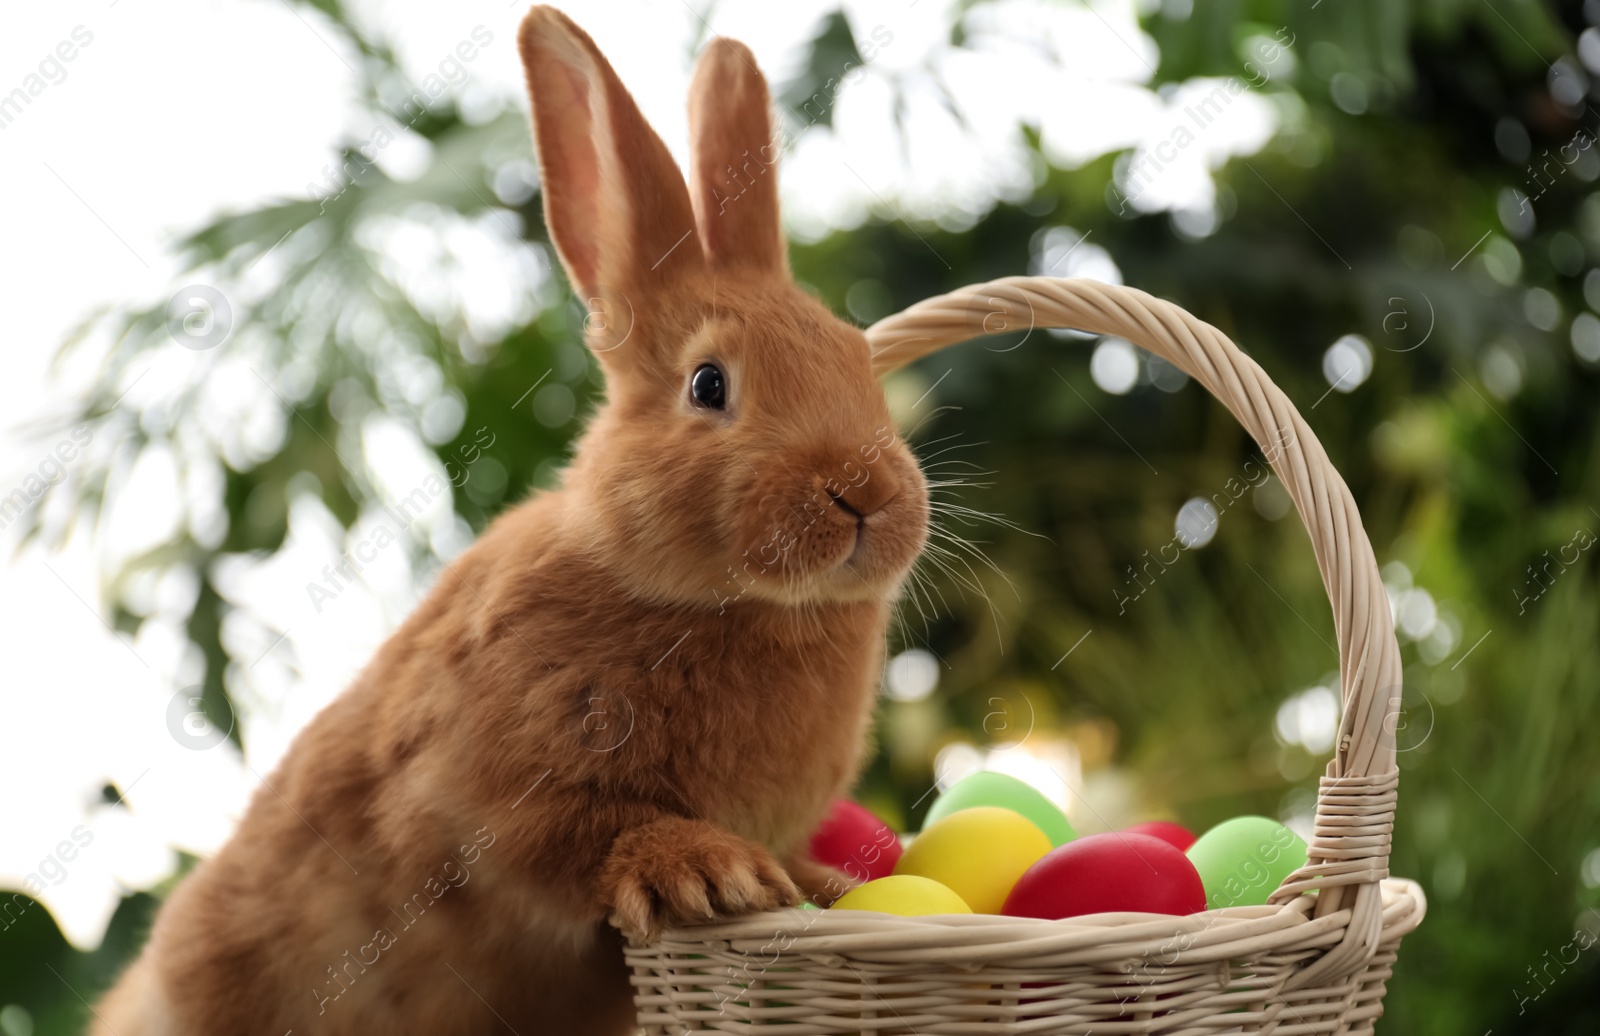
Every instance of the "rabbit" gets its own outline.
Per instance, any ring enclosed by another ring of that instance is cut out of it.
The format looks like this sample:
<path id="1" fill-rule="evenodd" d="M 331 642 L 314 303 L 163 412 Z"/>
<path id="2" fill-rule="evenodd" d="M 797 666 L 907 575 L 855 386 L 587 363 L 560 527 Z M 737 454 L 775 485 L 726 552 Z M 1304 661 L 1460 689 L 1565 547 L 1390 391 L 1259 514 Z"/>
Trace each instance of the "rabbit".
<path id="1" fill-rule="evenodd" d="M 907 444 L 895 433 L 863 332 L 836 317 L 791 279 L 779 218 L 776 140 L 767 85 L 745 45 L 717 37 L 698 60 L 690 93 L 692 177 L 688 184 L 591 38 L 555 8 L 535 6 L 519 28 L 549 232 L 570 282 L 594 310 L 584 332 L 608 385 L 557 485 L 502 515 L 453 564 L 348 689 L 313 720 L 258 789 L 233 838 L 177 885 L 159 913 L 144 951 L 95 1010 L 93 1030 L 110 1036 L 487 1032 L 621 1034 L 637 1028 L 622 940 L 651 940 L 668 927 L 795 905 L 806 895 L 828 903 L 847 879 L 806 855 L 807 836 L 862 767 L 892 608 L 928 537 L 928 486 Z"/>

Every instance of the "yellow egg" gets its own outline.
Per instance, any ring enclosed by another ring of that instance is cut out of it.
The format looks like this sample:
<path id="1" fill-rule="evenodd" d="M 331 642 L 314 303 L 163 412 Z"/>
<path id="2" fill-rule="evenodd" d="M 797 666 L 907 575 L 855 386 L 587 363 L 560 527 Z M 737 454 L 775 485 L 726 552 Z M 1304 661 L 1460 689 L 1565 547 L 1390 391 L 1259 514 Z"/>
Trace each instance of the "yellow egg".
<path id="1" fill-rule="evenodd" d="M 952 813 L 925 829 L 905 851 L 895 869 L 895 875 L 916 875 L 937 881 L 958 895 L 975 913 L 999 914 L 1012 887 L 1028 868 L 1052 849 L 1052 841 L 1040 828 L 1016 812 L 1001 807 L 976 807 Z"/>
<path id="2" fill-rule="evenodd" d="M 894 875 L 870 881 L 847 892 L 833 904 L 832 909 L 871 911 L 906 916 L 919 916 L 945 914 L 969 914 L 973 911 L 959 896 L 937 881 L 912 875 Z"/>

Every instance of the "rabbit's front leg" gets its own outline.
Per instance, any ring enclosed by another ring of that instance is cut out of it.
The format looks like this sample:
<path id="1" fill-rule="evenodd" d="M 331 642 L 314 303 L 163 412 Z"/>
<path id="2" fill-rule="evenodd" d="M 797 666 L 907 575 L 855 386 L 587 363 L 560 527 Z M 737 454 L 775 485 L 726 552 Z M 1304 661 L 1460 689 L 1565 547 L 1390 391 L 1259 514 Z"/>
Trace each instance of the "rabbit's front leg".
<path id="1" fill-rule="evenodd" d="M 627 830 L 616 838 L 603 866 L 600 879 L 601 894 L 612 913 L 612 922 L 630 937 L 644 941 L 652 940 L 663 928 L 797 905 L 801 892 L 765 847 L 702 821 L 673 816 L 664 816 Z"/>

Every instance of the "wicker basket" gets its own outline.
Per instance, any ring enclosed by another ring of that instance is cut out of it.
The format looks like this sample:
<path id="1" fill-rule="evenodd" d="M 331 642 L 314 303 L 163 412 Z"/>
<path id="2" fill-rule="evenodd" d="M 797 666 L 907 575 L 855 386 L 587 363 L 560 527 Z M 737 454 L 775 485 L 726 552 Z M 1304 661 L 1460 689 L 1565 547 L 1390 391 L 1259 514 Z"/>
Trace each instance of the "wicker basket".
<path id="1" fill-rule="evenodd" d="M 1081 280 L 1017 277 L 966 288 L 913 306 L 867 329 L 879 374 L 967 338 L 993 333 L 1061 327 L 1124 337 L 1177 365 L 1222 401 L 1262 447 L 1305 522 L 1333 608 L 1339 642 L 1343 711 L 1336 751 L 1321 782 L 1307 866 L 1286 878 L 1266 906 L 1225 908 L 1187 916 L 1107 914 L 1053 921 L 975 915 L 913 918 L 849 911 L 781 911 L 669 931 L 655 944 L 627 946 L 641 1025 L 648 1034 L 736 1032 L 767 1026 L 788 1034 L 1210 1033 L 1369 1033 L 1377 1017 L 1400 939 L 1422 920 L 1426 901 L 1415 882 L 1388 878 L 1387 866 L 1397 785 L 1394 733 L 1402 674 L 1389 606 L 1371 548 L 1349 491 L 1297 410 L 1256 364 L 1218 331 L 1178 307 L 1134 289 Z"/>

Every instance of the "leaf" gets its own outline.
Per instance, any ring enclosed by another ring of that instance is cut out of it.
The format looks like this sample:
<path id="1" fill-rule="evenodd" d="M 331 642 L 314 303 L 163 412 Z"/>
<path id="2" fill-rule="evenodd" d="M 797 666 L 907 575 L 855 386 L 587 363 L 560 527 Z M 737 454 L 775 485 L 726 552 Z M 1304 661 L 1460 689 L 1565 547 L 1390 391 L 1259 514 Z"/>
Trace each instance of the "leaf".
<path id="1" fill-rule="evenodd" d="M 825 15 L 817 32 L 810 42 L 808 58 L 801 73 L 779 90 L 778 101 L 792 131 L 798 133 L 812 126 L 832 127 L 835 99 L 847 73 L 865 64 L 848 20 L 841 8 Z"/>

